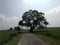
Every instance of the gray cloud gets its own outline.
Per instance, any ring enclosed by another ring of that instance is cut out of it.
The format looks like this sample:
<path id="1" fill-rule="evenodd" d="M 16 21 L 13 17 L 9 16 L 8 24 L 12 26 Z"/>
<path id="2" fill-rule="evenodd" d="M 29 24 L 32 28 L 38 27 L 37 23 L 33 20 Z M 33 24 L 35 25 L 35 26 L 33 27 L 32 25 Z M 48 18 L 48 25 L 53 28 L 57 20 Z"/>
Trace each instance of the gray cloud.
<path id="1" fill-rule="evenodd" d="M 15 16 L 9 17 L 5 17 L 4 15 L 0 15 L 0 30 L 5 29 L 7 29 L 11 27 L 17 26 L 20 19 L 19 18 Z"/>
<path id="2" fill-rule="evenodd" d="M 3 21 L 5 18 L 5 16 L 1 14 L 0 15 L 0 21 Z"/>
<path id="3" fill-rule="evenodd" d="M 47 19 L 50 24 L 49 23 L 49 27 L 60 27 L 60 6 L 56 6 L 58 7 L 55 7 L 47 11 L 46 10 L 46 15 L 45 15 Z"/>
<path id="4" fill-rule="evenodd" d="M 46 0 L 46 1 L 45 0 L 0 0 L 0 29 L 6 29 L 10 27 L 13 27 L 17 25 L 19 20 L 20 20 L 22 15 L 26 10 L 29 10 L 29 9 L 35 9 L 39 11 L 42 11 L 42 12 L 46 11 L 46 15 L 45 15 L 48 21 L 51 24 L 49 25 L 51 28 L 52 26 L 54 27 L 54 26 L 57 26 L 57 27 L 60 26 L 60 6 L 57 5 L 60 5 L 60 0 Z M 46 11 L 47 9 L 48 11 Z M 46 2 L 46 1 L 48 1 Z M 49 10 L 49 9 L 51 9 Z M 54 7 L 54 8 L 53 7 Z M 16 17 L 17 16 L 17 17 Z"/>

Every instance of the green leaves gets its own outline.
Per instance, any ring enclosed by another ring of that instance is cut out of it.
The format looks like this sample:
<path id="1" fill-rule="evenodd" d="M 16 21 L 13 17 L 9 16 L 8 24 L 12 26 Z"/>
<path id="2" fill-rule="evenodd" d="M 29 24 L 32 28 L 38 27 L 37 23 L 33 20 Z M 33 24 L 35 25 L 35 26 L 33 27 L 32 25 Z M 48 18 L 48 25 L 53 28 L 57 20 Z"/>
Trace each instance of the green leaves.
<path id="1" fill-rule="evenodd" d="M 21 22 L 20 20 L 19 23 L 20 27 L 21 25 L 25 26 L 34 27 L 34 28 L 38 26 L 36 25 L 40 25 L 40 27 L 45 27 L 42 25 L 48 25 L 48 23 L 45 18 L 44 15 L 46 15 L 42 12 L 38 12 L 37 10 L 31 10 L 27 11 L 23 14 Z M 32 23 L 31 21 L 32 19 Z M 24 22 L 25 22 L 25 23 L 24 24 Z"/>

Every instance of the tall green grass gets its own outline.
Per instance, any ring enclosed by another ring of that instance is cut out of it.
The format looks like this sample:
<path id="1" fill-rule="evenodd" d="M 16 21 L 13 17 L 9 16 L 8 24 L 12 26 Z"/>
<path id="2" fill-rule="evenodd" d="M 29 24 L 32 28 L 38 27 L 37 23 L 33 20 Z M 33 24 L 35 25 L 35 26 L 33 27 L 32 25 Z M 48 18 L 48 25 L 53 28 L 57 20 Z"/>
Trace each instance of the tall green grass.
<path id="1" fill-rule="evenodd" d="M 33 33 L 40 34 L 40 35 L 44 35 L 55 38 L 60 39 L 60 29 L 56 28 L 58 29 L 46 29 L 34 30 Z"/>
<path id="2" fill-rule="evenodd" d="M 55 28 L 53 29 L 42 29 L 33 31 L 34 34 L 41 39 L 42 39 L 47 42 L 48 42 L 49 45 L 60 45 L 60 28 L 56 28 L 58 29 Z"/>
<path id="3" fill-rule="evenodd" d="M 6 41 L 7 40 L 8 40 L 11 34 L 11 32 L 7 31 L 0 31 L 0 45 Z"/>
<path id="4" fill-rule="evenodd" d="M 13 39 L 8 42 L 3 44 L 4 45 L 17 45 L 17 44 L 21 37 L 21 34 L 18 35 L 13 38 Z"/>
<path id="5" fill-rule="evenodd" d="M 19 34 L 19 32 L 17 31 L 0 31 L 0 45 L 2 45 L 9 42 L 9 41 L 13 42 L 11 40 Z"/>
<path id="6" fill-rule="evenodd" d="M 56 38 L 59 39 L 60 39 L 60 29 L 55 29 L 51 30 L 47 30 L 47 31 L 51 36 Z"/>

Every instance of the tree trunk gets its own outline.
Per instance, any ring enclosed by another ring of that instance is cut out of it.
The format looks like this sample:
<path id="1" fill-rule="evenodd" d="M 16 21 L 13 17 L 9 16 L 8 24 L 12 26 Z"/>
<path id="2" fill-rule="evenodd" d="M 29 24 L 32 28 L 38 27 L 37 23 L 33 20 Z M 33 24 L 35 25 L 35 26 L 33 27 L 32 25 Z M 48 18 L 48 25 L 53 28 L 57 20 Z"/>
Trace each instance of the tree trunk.
<path id="1" fill-rule="evenodd" d="M 34 26 L 31 26 L 30 31 L 31 32 L 33 32 Z"/>

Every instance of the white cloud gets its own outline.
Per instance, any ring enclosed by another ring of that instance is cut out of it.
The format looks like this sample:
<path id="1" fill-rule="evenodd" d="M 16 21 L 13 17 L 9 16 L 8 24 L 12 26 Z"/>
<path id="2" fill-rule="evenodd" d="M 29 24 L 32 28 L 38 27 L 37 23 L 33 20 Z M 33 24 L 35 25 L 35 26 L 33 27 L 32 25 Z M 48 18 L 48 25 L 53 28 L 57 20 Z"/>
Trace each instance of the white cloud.
<path id="1" fill-rule="evenodd" d="M 49 2 L 49 0 L 22 0 L 22 3 L 29 4 L 35 4 L 40 3 L 41 4 L 45 4 Z"/>
<path id="2" fill-rule="evenodd" d="M 32 2 L 32 0 L 23 0 L 22 3 L 28 4 L 26 3 L 31 4 Z"/>
<path id="3" fill-rule="evenodd" d="M 0 30 L 5 29 L 7 29 L 11 27 L 17 26 L 20 19 L 19 18 L 15 16 L 9 17 L 5 17 L 4 15 L 0 15 Z"/>
<path id="4" fill-rule="evenodd" d="M 47 13 L 60 13 L 60 6 L 56 7 L 55 7 L 47 11 Z"/>
<path id="5" fill-rule="evenodd" d="M 1 14 L 0 17 L 0 21 L 3 21 L 5 18 L 5 16 Z"/>
<path id="6" fill-rule="evenodd" d="M 58 7 L 55 7 L 47 11 L 46 10 L 46 15 L 45 15 L 47 19 L 47 21 L 51 24 L 48 26 L 53 27 L 60 27 L 60 6 L 56 6 Z"/>

